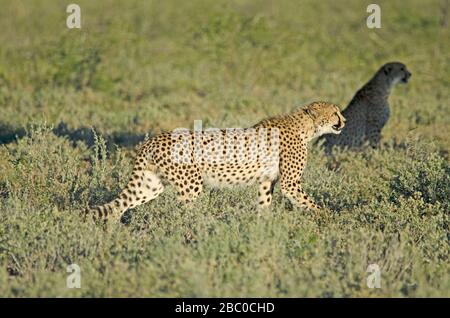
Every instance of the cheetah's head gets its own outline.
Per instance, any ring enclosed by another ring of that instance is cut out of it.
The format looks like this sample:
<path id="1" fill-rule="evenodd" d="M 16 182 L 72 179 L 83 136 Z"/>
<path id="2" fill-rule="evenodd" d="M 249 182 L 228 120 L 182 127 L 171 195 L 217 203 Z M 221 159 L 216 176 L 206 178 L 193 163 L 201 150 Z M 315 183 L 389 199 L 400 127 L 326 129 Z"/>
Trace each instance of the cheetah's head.
<path id="1" fill-rule="evenodd" d="M 306 113 L 310 116 L 313 121 L 315 129 L 314 136 L 312 137 L 317 137 L 326 134 L 340 134 L 345 125 L 346 120 L 339 110 L 339 107 L 334 104 L 329 103 L 325 102 L 315 102 L 306 106 Z"/>
<path id="2" fill-rule="evenodd" d="M 404 84 L 408 83 L 408 81 L 412 74 L 409 72 L 404 64 L 399 62 L 391 62 L 382 66 L 378 73 L 386 78 L 388 82 L 388 84 L 392 86 L 398 83 L 402 83 Z"/>

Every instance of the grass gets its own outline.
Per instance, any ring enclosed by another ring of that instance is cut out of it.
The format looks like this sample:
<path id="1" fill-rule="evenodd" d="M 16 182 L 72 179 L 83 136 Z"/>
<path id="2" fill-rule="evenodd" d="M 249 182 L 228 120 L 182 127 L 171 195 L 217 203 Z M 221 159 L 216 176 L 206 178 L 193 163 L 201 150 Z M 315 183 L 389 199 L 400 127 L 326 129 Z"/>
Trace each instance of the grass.
<path id="1" fill-rule="evenodd" d="M 382 29 L 370 30 L 365 25 L 367 3 L 352 0 L 343 4 L 332 1 L 112 1 L 78 1 L 82 15 L 82 30 L 70 30 L 65 27 L 65 1 L 2 1 L 0 13 L 0 205 L 0 296 L 13 297 L 209 296 L 328 297 L 450 297 L 449 253 L 450 169 L 449 105 L 450 35 L 443 9 L 446 1 L 378 1 L 382 9 Z M 177 206 L 173 189 L 127 214 L 124 224 L 112 224 L 107 227 L 82 222 L 78 211 L 113 198 L 127 181 L 131 169 L 133 148 L 147 135 L 179 127 L 192 127 L 194 119 L 202 119 L 204 127 L 243 127 L 314 100 L 328 100 L 345 107 L 356 90 L 384 63 L 393 60 L 403 61 L 414 74 L 409 85 L 395 87 L 390 98 L 392 116 L 383 132 L 383 146 L 376 150 L 337 153 L 338 168 L 330 171 L 331 160 L 313 146 L 304 178 L 305 188 L 326 211 L 319 217 L 291 207 L 276 188 L 272 209 L 259 215 L 255 210 L 256 188 L 236 188 L 217 191 L 208 188 L 192 208 Z M 81 289 L 66 288 L 66 267 L 74 262 L 81 267 Z M 381 270 L 381 289 L 369 289 L 366 284 L 368 265 L 377 263 Z"/>

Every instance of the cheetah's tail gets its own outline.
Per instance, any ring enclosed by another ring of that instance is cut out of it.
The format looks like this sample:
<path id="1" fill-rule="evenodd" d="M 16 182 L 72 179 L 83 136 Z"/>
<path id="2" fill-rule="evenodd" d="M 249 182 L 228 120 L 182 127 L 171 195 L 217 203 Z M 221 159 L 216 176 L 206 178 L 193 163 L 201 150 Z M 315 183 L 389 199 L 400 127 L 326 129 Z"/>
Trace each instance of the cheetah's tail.
<path id="1" fill-rule="evenodd" d="M 84 216 L 83 214 L 84 219 L 91 218 L 95 221 L 101 220 L 105 220 L 109 219 L 114 216 L 118 216 L 122 214 L 125 210 L 121 211 L 120 207 L 121 203 L 121 199 L 117 198 L 112 201 L 103 205 L 98 206 L 86 209 L 83 212 Z"/>
<path id="2" fill-rule="evenodd" d="M 139 153 L 136 159 L 130 180 L 118 196 L 118 197 L 110 202 L 103 205 L 87 209 L 84 212 L 85 219 L 88 215 L 95 220 L 104 220 L 112 218 L 117 219 L 127 210 L 151 200 L 157 197 L 163 190 L 163 186 L 161 181 L 156 173 L 156 169 L 153 165 L 149 165 L 148 154 L 144 151 Z"/>

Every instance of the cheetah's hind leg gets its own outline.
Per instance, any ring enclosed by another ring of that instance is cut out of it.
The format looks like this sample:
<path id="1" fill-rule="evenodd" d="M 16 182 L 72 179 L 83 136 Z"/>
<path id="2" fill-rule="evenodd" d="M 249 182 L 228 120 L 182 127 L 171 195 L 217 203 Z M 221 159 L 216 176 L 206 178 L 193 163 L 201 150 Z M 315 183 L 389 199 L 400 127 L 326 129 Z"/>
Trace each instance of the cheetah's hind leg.
<path id="1" fill-rule="evenodd" d="M 136 166 L 133 171 L 131 179 L 116 199 L 106 204 L 89 209 L 84 213 L 91 214 L 94 219 L 112 219 L 119 220 L 126 210 L 136 207 L 156 198 L 160 194 L 164 191 L 164 187 L 158 175 L 154 166 L 148 167 L 144 170 L 141 166 Z"/>
<path id="2" fill-rule="evenodd" d="M 199 196 L 203 189 L 203 177 L 199 168 L 194 165 L 182 164 L 176 169 L 166 172 L 165 177 L 169 180 L 169 184 L 173 186 L 176 190 L 178 194 L 177 199 L 181 206 L 192 206 L 192 204 Z"/>

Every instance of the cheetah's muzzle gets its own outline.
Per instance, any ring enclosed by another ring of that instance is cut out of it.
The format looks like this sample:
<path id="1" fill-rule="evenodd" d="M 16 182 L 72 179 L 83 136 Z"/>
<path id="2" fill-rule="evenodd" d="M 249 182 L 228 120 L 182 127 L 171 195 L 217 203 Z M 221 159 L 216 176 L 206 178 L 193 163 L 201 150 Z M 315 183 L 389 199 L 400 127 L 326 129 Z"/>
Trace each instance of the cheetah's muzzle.
<path id="1" fill-rule="evenodd" d="M 412 75 L 410 72 L 406 72 L 404 76 L 401 80 L 401 82 L 405 84 L 408 83 L 409 80 Z"/>
<path id="2" fill-rule="evenodd" d="M 344 124 L 341 119 L 342 118 L 337 119 L 339 120 L 337 124 L 332 126 L 333 130 L 337 132 L 339 132 L 343 129 L 344 125 Z"/>

